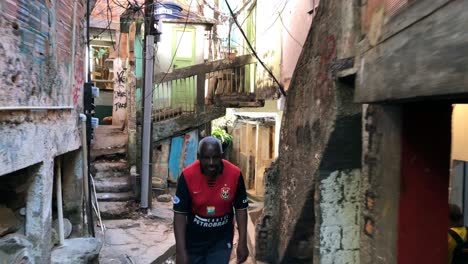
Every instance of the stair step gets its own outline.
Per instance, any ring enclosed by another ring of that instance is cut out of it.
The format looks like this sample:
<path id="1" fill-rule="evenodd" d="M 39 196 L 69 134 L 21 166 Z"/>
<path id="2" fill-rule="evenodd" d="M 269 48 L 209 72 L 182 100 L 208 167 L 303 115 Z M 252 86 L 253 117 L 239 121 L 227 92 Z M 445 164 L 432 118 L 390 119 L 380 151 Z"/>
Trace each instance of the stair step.
<path id="1" fill-rule="evenodd" d="M 117 161 L 101 161 L 95 162 L 90 166 L 92 166 L 92 170 L 96 172 L 116 171 L 128 171 L 129 168 L 126 160 L 119 160 Z"/>
<path id="2" fill-rule="evenodd" d="M 131 192 L 123 192 L 119 193 L 97 193 L 97 197 L 98 201 L 106 202 L 129 201 L 134 199 L 135 198 L 133 193 Z"/>
<path id="3" fill-rule="evenodd" d="M 112 178 L 129 177 L 129 172 L 127 171 L 98 171 L 93 175 L 95 179 L 105 179 Z"/>
<path id="4" fill-rule="evenodd" d="M 131 212 L 129 207 L 128 206 L 127 202 L 99 202 L 99 207 L 102 219 L 121 219 L 128 218 L 131 216 Z"/>
<path id="5" fill-rule="evenodd" d="M 126 177 L 113 177 L 111 178 L 97 179 L 95 182 L 96 191 L 99 193 L 113 193 L 126 192 L 131 190 L 131 185 L 129 179 Z"/>

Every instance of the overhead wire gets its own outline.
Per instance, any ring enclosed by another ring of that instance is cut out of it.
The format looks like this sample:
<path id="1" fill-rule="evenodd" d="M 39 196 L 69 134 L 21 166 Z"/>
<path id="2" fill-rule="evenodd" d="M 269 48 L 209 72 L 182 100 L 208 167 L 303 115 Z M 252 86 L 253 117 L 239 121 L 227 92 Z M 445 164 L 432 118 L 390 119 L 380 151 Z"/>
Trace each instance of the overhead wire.
<path id="1" fill-rule="evenodd" d="M 175 50 L 168 68 L 163 76 L 163 77 L 159 83 L 153 87 L 153 93 L 155 89 L 159 88 L 160 84 L 162 84 L 167 76 L 175 60 L 175 58 L 177 54 L 177 52 L 182 41 L 183 36 L 186 30 L 186 29 L 190 15 L 191 5 L 192 7 L 193 0 L 191 0 L 189 5 L 188 7 L 186 20 L 185 21 L 183 30 L 178 42 Z"/>
<path id="2" fill-rule="evenodd" d="M 262 66 L 269 74 L 273 79 L 278 86 L 280 91 L 282 95 L 286 97 L 286 92 L 285 92 L 283 87 L 280 82 L 276 78 L 271 70 L 261 59 L 258 55 L 257 53 L 248 39 L 244 31 L 237 20 L 228 2 L 228 0 L 225 0 L 226 3 L 231 15 L 234 20 L 235 23 L 239 29 L 250 49 L 254 56 L 255 56 Z"/>

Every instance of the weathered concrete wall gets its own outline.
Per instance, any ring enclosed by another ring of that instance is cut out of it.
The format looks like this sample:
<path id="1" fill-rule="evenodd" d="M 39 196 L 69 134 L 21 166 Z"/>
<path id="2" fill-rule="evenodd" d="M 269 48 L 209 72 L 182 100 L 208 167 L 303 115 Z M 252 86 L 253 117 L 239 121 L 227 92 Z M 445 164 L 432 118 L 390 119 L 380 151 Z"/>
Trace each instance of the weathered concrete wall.
<path id="1" fill-rule="evenodd" d="M 358 168 L 350 171 L 336 171 L 330 174 L 328 178 L 324 179 L 320 182 L 320 215 L 322 223 L 320 226 L 320 264 L 345 263 L 360 263 L 359 257 L 360 239 L 360 221 L 361 191 L 360 186 L 361 172 Z"/>
<path id="2" fill-rule="evenodd" d="M 154 144 L 153 153 L 152 180 L 152 184 L 153 188 L 167 189 L 169 170 L 169 157 L 171 146 L 171 139 L 166 139 L 168 140 L 163 140 Z"/>
<path id="3" fill-rule="evenodd" d="M 364 206 L 361 217 L 360 254 L 360 261 L 364 264 L 397 264 L 397 258 L 398 211 L 399 205 L 401 163 L 401 111 L 399 106 L 391 106 L 365 105 L 363 109 L 363 139 L 362 172 L 361 189 L 365 192 L 361 202 Z"/>
<path id="4" fill-rule="evenodd" d="M 273 214 L 276 219 L 270 230 L 274 230 L 273 241 L 277 241 L 277 258 L 272 260 L 277 262 L 290 263 L 301 263 L 320 262 L 320 233 L 323 222 L 320 201 L 322 193 L 319 182 L 329 179 L 334 171 L 357 170 L 361 167 L 361 106 L 352 103 L 353 90 L 352 86 L 338 79 L 337 72 L 353 67 L 357 40 L 359 33 L 357 28 L 359 15 L 358 1 L 350 0 L 333 0 L 321 2 L 311 30 L 304 45 L 304 49 L 298 61 L 288 94 L 281 134 L 279 157 L 279 181 L 276 187 L 276 197 L 265 197 L 265 202 L 274 204 L 281 213 Z M 360 173 L 352 173 L 348 179 L 356 184 L 359 180 Z M 349 204 L 341 204 L 331 208 L 351 208 Z M 356 225 L 355 221 L 349 223 L 345 221 L 342 226 L 352 227 Z"/>
<path id="5" fill-rule="evenodd" d="M 69 162 L 64 171 L 71 172 L 69 181 L 79 181 L 81 160 L 80 148 L 81 144 L 79 129 L 79 113 L 82 108 L 82 89 L 85 78 L 83 67 L 83 53 L 85 45 L 83 30 L 85 0 L 76 1 L 76 20 L 72 22 L 73 14 L 73 1 L 62 0 L 44 1 L 17 1 L 8 0 L 0 2 L 0 155 L 0 177 L 26 167 L 32 181 L 27 191 L 25 235 L 32 245 L 32 253 L 35 263 L 49 263 L 51 250 L 52 204 L 54 173 L 54 158 L 74 150 L 74 155 L 68 157 Z M 36 108 L 52 108 L 66 108 L 68 109 L 40 110 Z M 79 207 L 72 210 L 82 212 L 81 205 L 73 204 Z M 75 195 L 81 194 L 81 188 L 77 187 Z M 70 182 L 64 182 L 64 187 L 74 184 Z M 75 37 L 73 37 L 73 24 L 75 24 Z M 25 109 L 37 107 L 32 110 L 23 110 Z M 77 226 L 79 220 L 74 219 Z"/>
<path id="6" fill-rule="evenodd" d="M 77 12 L 75 44 L 76 44 L 76 54 L 72 55 L 72 20 L 73 6 L 70 1 L 60 0 L 41 2 L 22 1 L 22 2 L 8 0 L 0 2 L 0 73 L 1 77 L 0 82 L 0 106 L 77 106 L 80 102 L 80 93 L 83 80 L 82 48 L 83 43 L 80 22 L 84 14 L 83 1 L 78 1 Z M 74 55 L 76 60 L 71 60 Z"/>
<path id="7" fill-rule="evenodd" d="M 79 148 L 81 144 L 78 129 L 78 119 L 75 113 L 70 110 L 65 112 L 55 110 L 38 113 L 26 111 L 18 112 L 0 112 L 0 175 L 24 168 L 42 161 L 47 158 L 50 158 Z"/>

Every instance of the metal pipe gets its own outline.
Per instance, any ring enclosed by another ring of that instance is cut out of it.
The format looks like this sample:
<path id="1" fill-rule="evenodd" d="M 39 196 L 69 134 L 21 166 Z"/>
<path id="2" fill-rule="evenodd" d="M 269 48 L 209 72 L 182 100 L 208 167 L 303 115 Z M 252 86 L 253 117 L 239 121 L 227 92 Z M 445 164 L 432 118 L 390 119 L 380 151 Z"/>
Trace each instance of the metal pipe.
<path id="1" fill-rule="evenodd" d="M 142 164 L 141 169 L 142 173 L 141 182 L 141 195 L 140 208 L 148 208 L 150 203 L 149 198 L 150 193 L 149 193 L 151 181 L 150 180 L 150 158 L 151 128 L 151 113 L 152 109 L 153 87 L 153 55 L 154 35 L 146 35 L 146 41 L 145 68 L 145 74 L 144 97 L 143 123 L 142 148 Z"/>
<path id="2" fill-rule="evenodd" d="M 82 139 L 83 169 L 83 182 L 84 200 L 85 198 L 84 204 L 87 205 L 89 204 L 89 189 L 88 168 L 88 154 L 87 147 L 86 126 L 86 122 L 87 118 L 85 114 L 80 114 L 80 116 L 82 123 L 82 127 L 81 125 L 82 131 Z M 85 219 L 89 219 L 86 216 Z M 87 213 L 88 215 L 88 211 L 86 211 Z"/>
<path id="3" fill-rule="evenodd" d="M 64 239 L 65 241 L 64 232 L 63 209 L 62 196 L 62 191 L 61 170 L 61 159 L 57 157 L 56 166 L 56 190 L 57 206 L 58 228 L 59 244 L 60 246 L 64 245 Z"/>

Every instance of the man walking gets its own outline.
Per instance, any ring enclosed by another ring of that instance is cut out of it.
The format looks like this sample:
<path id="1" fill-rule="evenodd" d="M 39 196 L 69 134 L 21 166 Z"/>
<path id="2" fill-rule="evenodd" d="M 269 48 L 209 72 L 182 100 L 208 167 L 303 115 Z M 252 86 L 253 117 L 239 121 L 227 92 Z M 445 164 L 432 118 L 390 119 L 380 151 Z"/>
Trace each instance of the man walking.
<path id="1" fill-rule="evenodd" d="M 176 194 L 173 200 L 175 237 L 176 241 L 176 256 L 178 264 L 219 264 L 228 263 L 231 255 L 234 230 L 233 215 L 234 217 L 233 207 L 235 212 L 239 235 L 237 251 L 237 263 L 242 263 L 247 259 L 249 252 L 247 246 L 247 211 L 248 203 L 244 181 L 239 168 L 222 158 L 222 146 L 220 141 L 213 137 L 206 137 L 200 141 L 198 151 L 198 160 L 188 167 L 184 169 L 178 180 Z"/>

